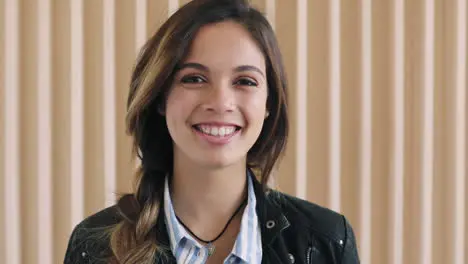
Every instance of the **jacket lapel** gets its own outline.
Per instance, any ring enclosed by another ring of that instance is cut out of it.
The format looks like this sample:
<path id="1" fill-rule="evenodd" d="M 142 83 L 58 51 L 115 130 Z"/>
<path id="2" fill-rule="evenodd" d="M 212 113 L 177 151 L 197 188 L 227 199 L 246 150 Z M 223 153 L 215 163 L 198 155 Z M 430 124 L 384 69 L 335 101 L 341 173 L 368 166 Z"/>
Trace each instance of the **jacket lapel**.
<path id="1" fill-rule="evenodd" d="M 277 239 L 281 232 L 289 227 L 290 223 L 282 211 L 278 195 L 275 191 L 265 189 L 252 173 L 250 173 L 253 180 L 256 198 L 257 200 L 257 213 L 261 230 L 263 252 L 262 261 L 263 264 L 272 263 L 284 263 L 278 255 L 280 253 L 286 252 L 286 245 L 280 241 L 279 246 L 277 245 L 273 248 L 273 244 Z"/>

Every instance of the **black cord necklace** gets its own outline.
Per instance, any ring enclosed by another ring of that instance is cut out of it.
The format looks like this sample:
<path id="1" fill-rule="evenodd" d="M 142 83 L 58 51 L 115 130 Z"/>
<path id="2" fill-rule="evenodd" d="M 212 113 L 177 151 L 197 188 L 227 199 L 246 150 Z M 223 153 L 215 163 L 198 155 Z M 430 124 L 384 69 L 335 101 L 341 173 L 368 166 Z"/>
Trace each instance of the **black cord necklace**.
<path id="1" fill-rule="evenodd" d="M 247 196 L 233 214 L 228 221 L 224 227 L 220 234 L 213 239 L 211 240 L 206 240 L 202 239 L 192 232 L 182 221 L 177 215 L 175 215 L 180 224 L 193 236 L 200 241 L 206 244 L 209 252 L 208 251 L 208 256 L 210 256 L 214 253 L 215 247 L 213 244 L 216 241 L 222 236 L 227 229 L 227 228 L 236 215 L 237 215 L 244 205 L 246 205 L 247 201 Z"/>

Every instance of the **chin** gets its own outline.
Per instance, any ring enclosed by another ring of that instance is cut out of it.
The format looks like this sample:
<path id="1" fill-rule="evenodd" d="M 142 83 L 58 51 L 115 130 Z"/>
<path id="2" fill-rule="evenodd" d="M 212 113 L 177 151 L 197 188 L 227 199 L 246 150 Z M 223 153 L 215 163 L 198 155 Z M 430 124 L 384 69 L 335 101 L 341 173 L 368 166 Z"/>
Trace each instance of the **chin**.
<path id="1" fill-rule="evenodd" d="M 241 161 L 241 159 L 237 158 L 238 159 L 231 157 L 224 157 L 220 155 L 214 156 L 216 155 L 206 155 L 202 156 L 197 157 L 197 163 L 201 164 L 202 166 L 214 169 L 220 169 L 234 165 Z"/>

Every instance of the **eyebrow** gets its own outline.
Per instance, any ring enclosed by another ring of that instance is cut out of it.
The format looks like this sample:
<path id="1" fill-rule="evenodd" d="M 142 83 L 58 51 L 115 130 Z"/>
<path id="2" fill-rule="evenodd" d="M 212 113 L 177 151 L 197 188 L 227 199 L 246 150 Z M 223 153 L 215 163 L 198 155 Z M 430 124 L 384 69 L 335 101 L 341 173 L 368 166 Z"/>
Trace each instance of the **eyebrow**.
<path id="1" fill-rule="evenodd" d="M 181 65 L 177 68 L 177 71 L 184 70 L 182 69 L 188 68 L 192 68 L 206 72 L 209 72 L 209 68 L 203 64 L 191 62 L 189 63 L 185 63 Z M 265 74 L 258 68 L 254 66 L 250 65 L 241 65 L 234 68 L 234 72 L 238 72 L 253 71 L 257 72 L 263 76 L 264 78 L 265 76 Z"/>

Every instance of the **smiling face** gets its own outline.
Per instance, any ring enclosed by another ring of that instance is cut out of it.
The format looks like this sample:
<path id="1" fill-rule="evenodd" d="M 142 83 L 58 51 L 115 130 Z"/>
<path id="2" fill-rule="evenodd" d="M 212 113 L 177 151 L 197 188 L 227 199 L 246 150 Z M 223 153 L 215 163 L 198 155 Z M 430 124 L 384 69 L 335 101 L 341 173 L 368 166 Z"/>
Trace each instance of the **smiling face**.
<path id="1" fill-rule="evenodd" d="M 265 117 L 267 96 L 268 92 L 265 65 L 265 59 L 260 49 L 242 25 L 229 21 L 206 25 L 199 30 L 194 39 L 187 58 L 183 61 L 175 74 L 171 89 L 167 99 L 165 113 L 167 125 L 174 147 L 174 158 L 180 162 L 188 162 L 210 167 L 217 168 L 246 162 L 247 153 L 256 141 L 261 131 Z"/>

